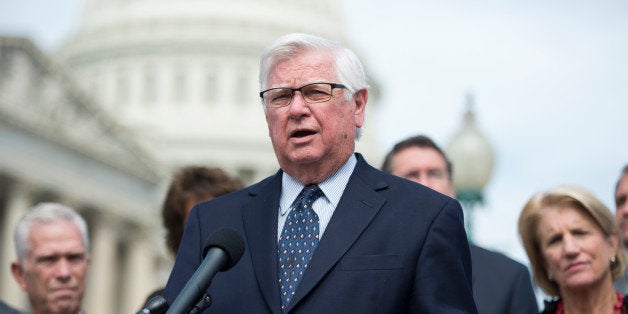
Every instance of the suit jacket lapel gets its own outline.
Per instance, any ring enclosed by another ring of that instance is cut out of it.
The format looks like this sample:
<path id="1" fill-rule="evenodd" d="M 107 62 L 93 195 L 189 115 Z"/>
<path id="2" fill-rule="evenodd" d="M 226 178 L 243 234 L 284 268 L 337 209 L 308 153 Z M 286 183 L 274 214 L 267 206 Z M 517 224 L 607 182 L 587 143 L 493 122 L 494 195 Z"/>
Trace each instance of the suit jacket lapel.
<path id="1" fill-rule="evenodd" d="M 277 269 L 277 237 L 276 233 L 277 227 L 277 215 L 281 190 L 281 171 L 279 171 L 268 183 L 250 192 L 251 202 L 244 206 L 242 211 L 245 233 L 256 279 L 260 289 L 265 299 L 267 304 L 273 313 L 281 313 L 281 308 L 280 304 Z"/>
<path id="2" fill-rule="evenodd" d="M 289 305 L 288 310 L 292 308 L 310 292 L 313 288 L 350 248 L 385 203 L 385 199 L 375 191 L 389 186 L 381 178 L 377 171 L 366 163 L 358 153 L 358 162 L 350 179 L 343 195 L 318 245 L 307 270 L 304 274 L 302 280 L 296 290 L 295 295 Z"/>

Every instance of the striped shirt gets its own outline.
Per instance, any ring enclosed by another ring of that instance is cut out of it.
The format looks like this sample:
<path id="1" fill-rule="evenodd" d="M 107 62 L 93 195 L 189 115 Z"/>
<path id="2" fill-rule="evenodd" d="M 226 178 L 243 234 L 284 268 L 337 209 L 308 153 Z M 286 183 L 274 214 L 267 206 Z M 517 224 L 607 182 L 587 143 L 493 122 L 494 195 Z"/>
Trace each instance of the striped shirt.
<path id="1" fill-rule="evenodd" d="M 324 195 L 316 200 L 313 205 L 313 209 L 319 218 L 319 238 L 322 239 L 323 234 L 341 198 L 357 162 L 355 155 L 353 153 L 348 160 L 337 172 L 318 184 Z M 305 186 L 283 171 L 282 182 L 282 189 L 278 214 L 277 239 L 278 241 L 292 204 Z"/>

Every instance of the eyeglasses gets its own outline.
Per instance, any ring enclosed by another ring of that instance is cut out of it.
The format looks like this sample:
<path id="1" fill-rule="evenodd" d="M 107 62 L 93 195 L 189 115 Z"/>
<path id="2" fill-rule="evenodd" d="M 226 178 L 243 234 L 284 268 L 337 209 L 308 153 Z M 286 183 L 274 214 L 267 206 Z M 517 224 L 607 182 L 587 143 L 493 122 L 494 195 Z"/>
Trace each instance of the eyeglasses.
<path id="1" fill-rule="evenodd" d="M 264 104 L 266 107 L 275 108 L 284 107 L 290 105 L 296 91 L 299 91 L 305 102 L 310 104 L 315 103 L 319 103 L 329 101 L 332 97 L 332 92 L 334 88 L 347 88 L 345 85 L 333 83 L 311 83 L 298 88 L 287 88 L 285 87 L 273 88 L 263 91 L 259 94 L 262 99 Z"/>

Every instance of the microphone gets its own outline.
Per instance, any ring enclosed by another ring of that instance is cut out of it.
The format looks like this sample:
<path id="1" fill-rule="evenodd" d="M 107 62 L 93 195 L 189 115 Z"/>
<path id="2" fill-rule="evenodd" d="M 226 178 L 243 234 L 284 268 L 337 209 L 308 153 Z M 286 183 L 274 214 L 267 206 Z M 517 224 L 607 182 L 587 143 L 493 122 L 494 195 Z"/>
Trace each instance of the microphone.
<path id="1" fill-rule="evenodd" d="M 224 228 L 217 230 L 210 235 L 203 250 L 204 259 L 167 311 L 166 314 L 176 314 L 187 313 L 189 308 L 196 303 L 210 284 L 212 279 L 218 271 L 226 271 L 232 267 L 239 261 L 243 254 L 245 245 L 242 236 L 236 231 L 232 229 Z"/>
<path id="2" fill-rule="evenodd" d="M 143 309 L 136 313 L 137 314 L 164 314 L 168 307 L 167 301 L 163 296 L 159 295 L 154 295 L 156 296 L 151 297 L 146 303 Z"/>

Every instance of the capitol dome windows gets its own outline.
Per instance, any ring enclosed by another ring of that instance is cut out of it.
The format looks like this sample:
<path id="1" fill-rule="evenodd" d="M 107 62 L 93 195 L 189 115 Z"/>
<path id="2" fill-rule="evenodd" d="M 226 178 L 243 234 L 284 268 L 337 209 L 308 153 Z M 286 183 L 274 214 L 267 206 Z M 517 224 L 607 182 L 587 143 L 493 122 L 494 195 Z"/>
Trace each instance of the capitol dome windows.
<path id="1" fill-rule="evenodd" d="M 117 70 L 116 81 L 116 92 L 115 90 L 116 97 L 116 101 L 115 107 L 119 107 L 128 104 L 129 100 L 129 78 L 126 69 L 122 68 Z"/>
<path id="2" fill-rule="evenodd" d="M 143 96 L 142 103 L 147 107 L 153 107 L 157 101 L 157 89 L 156 87 L 157 83 L 155 71 L 153 66 L 149 65 L 145 67 L 143 75 L 144 76 L 143 83 Z"/>
<path id="3" fill-rule="evenodd" d="M 172 101 L 176 104 L 182 104 L 188 101 L 188 93 L 187 89 L 188 87 L 187 76 L 185 70 L 181 64 L 175 70 L 173 86 L 173 90 Z"/>
<path id="4" fill-rule="evenodd" d="M 203 94 L 203 105 L 210 107 L 214 105 L 217 100 L 217 79 L 216 74 L 214 69 L 208 68 L 204 76 L 204 82 L 201 91 Z"/>
<path id="5" fill-rule="evenodd" d="M 247 71 L 244 69 L 240 69 L 236 75 L 235 84 L 236 88 L 233 89 L 235 93 L 234 94 L 234 99 L 237 106 L 244 106 L 249 98 L 248 93 L 251 89 L 249 84 L 248 75 Z"/>

